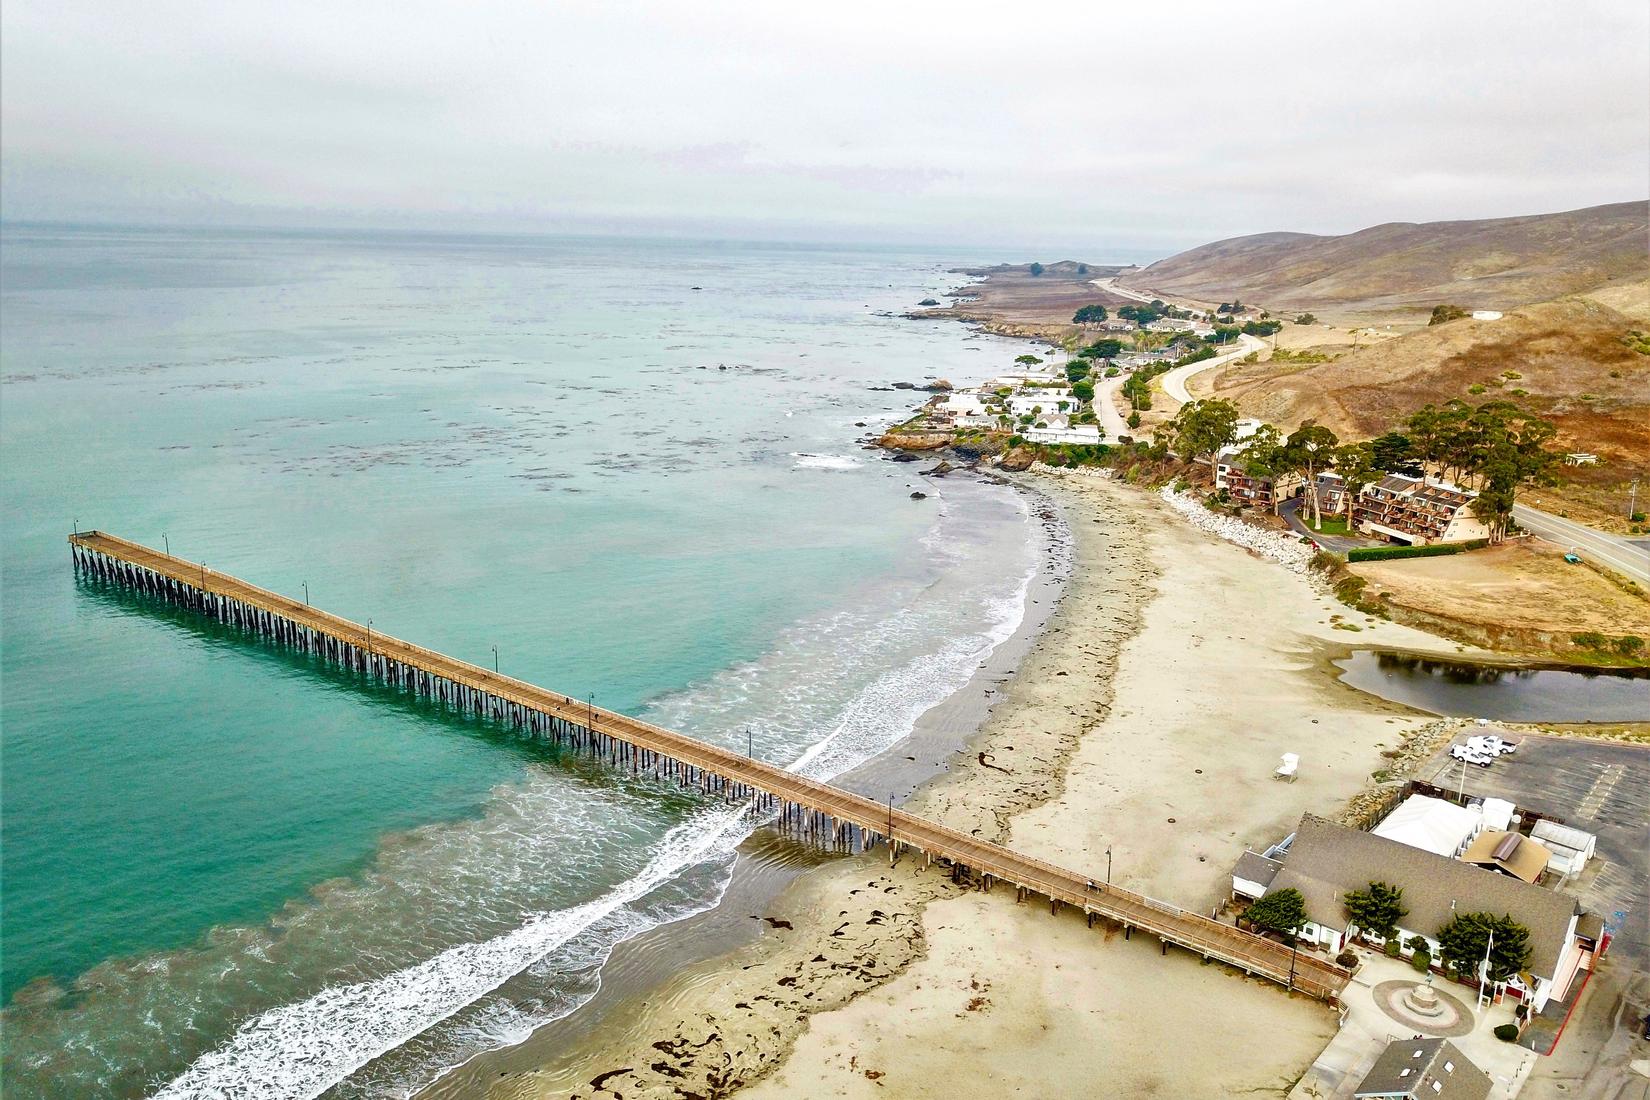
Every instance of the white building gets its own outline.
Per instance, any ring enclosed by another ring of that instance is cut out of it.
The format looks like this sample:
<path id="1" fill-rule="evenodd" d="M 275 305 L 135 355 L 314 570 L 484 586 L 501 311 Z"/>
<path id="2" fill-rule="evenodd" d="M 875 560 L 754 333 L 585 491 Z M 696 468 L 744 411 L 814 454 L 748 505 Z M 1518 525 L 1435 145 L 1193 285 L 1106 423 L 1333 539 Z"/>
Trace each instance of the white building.
<path id="1" fill-rule="evenodd" d="M 1371 831 L 1376 835 L 1451 859 L 1458 857 L 1485 827 L 1482 813 L 1440 799 L 1421 795 L 1410 795 Z"/>
<path id="2" fill-rule="evenodd" d="M 1538 841 L 1551 852 L 1547 869 L 1566 876 L 1579 875 L 1596 852 L 1596 836 L 1579 829 L 1547 820 L 1543 820 L 1536 823 L 1531 832 L 1531 838 Z"/>
<path id="3" fill-rule="evenodd" d="M 1047 426 L 1026 428 L 1020 433 L 1030 442 L 1046 444 L 1074 444 L 1093 445 L 1101 442 L 1101 431 L 1097 425 L 1087 424 L 1073 425 L 1065 415 L 1054 415 L 1042 421 Z"/>
<path id="4" fill-rule="evenodd" d="M 1080 403 L 1070 389 L 1050 387 L 1038 389 L 1025 389 L 1006 398 L 1005 402 L 1011 414 L 1017 417 L 1027 415 L 1050 416 L 1064 412 L 1076 411 Z"/>

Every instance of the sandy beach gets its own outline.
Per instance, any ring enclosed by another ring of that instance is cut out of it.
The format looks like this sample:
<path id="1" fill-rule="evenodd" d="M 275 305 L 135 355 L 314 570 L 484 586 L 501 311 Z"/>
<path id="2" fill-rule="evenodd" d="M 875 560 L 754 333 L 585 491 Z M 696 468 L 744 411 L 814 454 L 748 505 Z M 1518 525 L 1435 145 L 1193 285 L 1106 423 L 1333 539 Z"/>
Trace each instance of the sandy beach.
<path id="1" fill-rule="evenodd" d="M 1063 1095 L 1090 1091 L 1098 1079 L 1125 1095 L 1284 1094 L 1328 1040 L 1336 1024 L 1328 1008 L 1140 936 L 1132 938 L 1013 897 L 966 888 L 908 858 L 891 868 L 876 855 L 833 861 L 803 876 L 773 905 L 761 936 L 728 955 L 695 965 L 615 1009 L 600 1036 L 529 1071 L 504 1071 L 482 1087 L 488 1097 L 824 1096 Z M 1335 815 L 1406 740 L 1429 727 L 1429 720 L 1338 684 L 1327 662 L 1351 643 L 1455 653 L 1455 645 L 1388 622 L 1345 623 L 1345 609 L 1302 577 L 1185 525 L 1150 494 L 1094 476 L 1040 477 L 1072 528 L 1076 563 L 1066 594 L 1016 674 L 1001 686 L 979 735 L 946 776 L 917 791 L 908 808 L 1104 878 L 1110 849 L 1113 881 L 1187 907 L 1213 909 L 1224 896 L 1229 866 L 1245 847 L 1278 840 L 1305 811 Z M 1270 775 L 1282 751 L 1302 754 L 1300 781 L 1277 784 Z"/>

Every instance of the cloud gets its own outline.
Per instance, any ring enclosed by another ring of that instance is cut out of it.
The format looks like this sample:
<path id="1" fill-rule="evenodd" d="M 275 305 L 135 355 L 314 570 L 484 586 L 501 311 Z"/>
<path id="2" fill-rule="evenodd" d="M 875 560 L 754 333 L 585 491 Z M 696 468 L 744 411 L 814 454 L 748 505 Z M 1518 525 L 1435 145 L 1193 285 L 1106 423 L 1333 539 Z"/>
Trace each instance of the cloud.
<path id="1" fill-rule="evenodd" d="M 231 4 L 160 0 L 144 5 L 10 0 L 0 8 L 0 214 L 8 218 L 378 224 L 544 229 L 687 226 L 731 233 L 1065 246 L 1173 246 L 1268 228 L 1343 231 L 1380 221 L 1493 216 L 1565 208 L 1650 195 L 1650 8 L 1628 3 L 1522 6 L 1480 2 L 1095 5 L 1091 4 L 639 2 Z"/>

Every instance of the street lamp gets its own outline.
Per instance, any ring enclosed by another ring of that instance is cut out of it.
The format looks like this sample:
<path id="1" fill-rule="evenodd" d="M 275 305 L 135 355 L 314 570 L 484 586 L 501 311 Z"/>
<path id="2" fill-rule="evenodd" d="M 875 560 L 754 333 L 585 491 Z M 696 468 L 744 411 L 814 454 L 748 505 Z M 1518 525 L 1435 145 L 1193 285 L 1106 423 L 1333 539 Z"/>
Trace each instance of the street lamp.
<path id="1" fill-rule="evenodd" d="M 304 606 L 309 606 L 309 597 L 307 584 L 307 580 L 302 583 L 304 594 Z"/>
<path id="2" fill-rule="evenodd" d="M 751 727 L 747 725 L 747 754 L 748 758 L 754 758 L 754 746 L 753 733 Z"/>
<path id="3" fill-rule="evenodd" d="M 1106 851 L 1107 863 L 1107 867 L 1106 884 L 1109 886 L 1111 882 L 1112 864 L 1112 848 L 1109 844 Z"/>
<path id="4" fill-rule="evenodd" d="M 890 858 L 892 861 L 893 851 L 892 805 L 893 794 L 889 793 L 887 803 L 888 813 L 886 834 L 890 851 Z"/>
<path id="5" fill-rule="evenodd" d="M 165 549 L 165 554 L 168 558 L 171 556 L 169 550 L 169 541 L 167 535 L 163 533 L 163 545 Z"/>
<path id="6" fill-rule="evenodd" d="M 495 660 L 495 674 L 498 674 L 499 670 L 499 661 L 498 648 L 496 644 L 491 647 Z"/>
<path id="7" fill-rule="evenodd" d="M 370 655 L 372 651 L 372 630 L 373 620 L 368 618 L 366 628 L 366 647 Z"/>

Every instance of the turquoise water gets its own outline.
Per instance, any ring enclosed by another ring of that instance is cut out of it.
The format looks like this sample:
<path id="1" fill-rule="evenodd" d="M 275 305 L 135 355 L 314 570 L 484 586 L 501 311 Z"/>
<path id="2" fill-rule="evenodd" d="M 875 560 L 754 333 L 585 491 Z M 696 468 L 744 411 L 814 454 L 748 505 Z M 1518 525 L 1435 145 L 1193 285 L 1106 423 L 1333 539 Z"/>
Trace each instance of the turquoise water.
<path id="1" fill-rule="evenodd" d="M 902 417 L 911 394 L 873 389 L 897 380 L 986 378 L 1023 349 L 949 324 L 903 321 L 896 313 L 953 283 L 944 254 L 671 242 L 8 228 L 0 252 L 0 484 L 3 488 L 3 896 L 7 1095 L 228 1096 L 391 1095 L 582 1004 L 614 942 L 715 902 L 747 822 L 599 769 L 134 598 L 76 584 L 63 537 L 94 525 L 245 577 L 426 645 L 541 683 L 742 746 L 750 726 L 758 754 L 832 775 L 895 742 L 1013 629 L 1038 548 L 1025 504 L 1009 489 L 946 480 L 913 502 L 913 472 L 856 447 L 861 428 Z"/>

